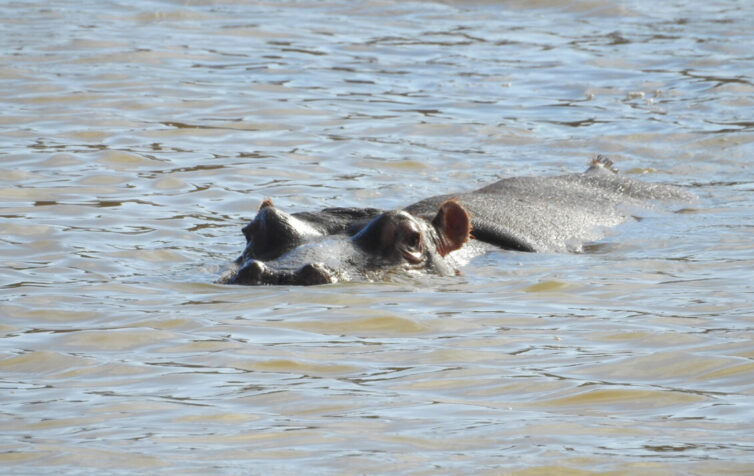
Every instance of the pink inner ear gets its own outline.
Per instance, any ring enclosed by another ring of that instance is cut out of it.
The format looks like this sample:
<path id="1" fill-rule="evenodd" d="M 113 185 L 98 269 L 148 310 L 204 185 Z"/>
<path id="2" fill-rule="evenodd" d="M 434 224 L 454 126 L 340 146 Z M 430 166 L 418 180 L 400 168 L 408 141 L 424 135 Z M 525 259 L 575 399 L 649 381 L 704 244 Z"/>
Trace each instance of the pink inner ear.
<path id="1" fill-rule="evenodd" d="M 438 247 L 438 253 L 443 256 L 462 247 L 465 242 L 469 239 L 471 231 L 471 226 L 469 214 L 455 199 L 449 199 L 441 204 L 437 214 L 432 222 L 436 229 L 440 237 L 440 243 Z"/>
<path id="2" fill-rule="evenodd" d="M 259 208 L 259 210 L 261 210 L 268 207 L 274 207 L 272 200 L 269 198 L 265 198 L 261 204 Z"/>

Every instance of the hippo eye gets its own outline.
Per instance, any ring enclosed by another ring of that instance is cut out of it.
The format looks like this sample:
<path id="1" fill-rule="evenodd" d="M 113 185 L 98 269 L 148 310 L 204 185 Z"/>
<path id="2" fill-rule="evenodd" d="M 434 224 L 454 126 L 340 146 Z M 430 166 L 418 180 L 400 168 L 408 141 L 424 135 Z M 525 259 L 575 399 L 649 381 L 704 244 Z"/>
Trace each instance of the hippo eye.
<path id="1" fill-rule="evenodd" d="M 411 250 L 415 250 L 419 248 L 420 246 L 421 239 L 420 234 L 419 232 L 414 232 L 409 235 L 406 240 L 406 247 Z"/>
<path id="2" fill-rule="evenodd" d="M 418 230 L 408 230 L 408 233 L 405 234 L 402 240 L 401 247 L 401 254 L 405 260 L 414 265 L 422 263 L 424 258 L 422 249 L 421 234 Z"/>

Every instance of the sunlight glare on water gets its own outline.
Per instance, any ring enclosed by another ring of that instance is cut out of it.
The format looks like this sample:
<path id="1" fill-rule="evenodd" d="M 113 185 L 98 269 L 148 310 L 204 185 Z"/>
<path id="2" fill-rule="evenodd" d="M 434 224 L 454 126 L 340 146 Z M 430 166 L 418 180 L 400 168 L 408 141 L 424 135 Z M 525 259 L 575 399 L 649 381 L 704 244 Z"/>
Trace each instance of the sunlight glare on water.
<path id="1" fill-rule="evenodd" d="M 3 3 L 0 38 L 0 254 L 4 262 L 0 291 L 0 463 L 7 474 L 87 474 L 148 472 L 152 474 L 588 474 L 749 474 L 754 464 L 752 233 L 754 75 L 752 5 L 734 0 L 659 2 L 640 0 L 260 2 L 139 0 L 79 4 L 63 1 Z M 266 197 L 289 213 L 338 206 L 400 208 L 432 195 L 468 191 L 507 176 L 577 172 L 599 153 L 612 157 L 621 172 L 641 180 L 679 184 L 700 198 L 671 210 L 648 210 L 580 254 L 494 252 L 474 259 L 457 277 L 395 276 L 388 280 L 301 288 L 223 286 L 214 282 L 245 246 L 241 230 Z"/>

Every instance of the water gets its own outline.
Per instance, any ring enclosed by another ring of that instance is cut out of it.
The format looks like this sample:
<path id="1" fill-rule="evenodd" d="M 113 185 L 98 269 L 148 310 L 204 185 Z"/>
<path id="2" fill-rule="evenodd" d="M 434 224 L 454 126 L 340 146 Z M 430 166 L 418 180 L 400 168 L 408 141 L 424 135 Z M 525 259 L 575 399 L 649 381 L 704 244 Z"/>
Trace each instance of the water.
<path id="1" fill-rule="evenodd" d="M 8 474 L 294 474 L 547 474 L 615 471 L 624 474 L 751 474 L 754 461 L 753 247 L 754 61 L 754 8 L 746 1 L 557 0 L 494 2 L 253 2 L 132 0 L 95 2 L 4 2 L 0 31 L 0 252 L 4 264 L 0 284 L 0 463 Z M 623 172 L 644 180 L 680 184 L 700 196 L 677 213 L 648 212 L 580 255 L 495 253 L 474 260 L 460 277 L 396 277 L 391 281 L 306 288 L 219 286 L 212 282 L 244 246 L 240 231 L 265 196 L 289 212 L 332 206 L 400 207 L 430 195 L 472 189 L 512 174 L 552 174 L 582 170 L 596 153 L 609 155 Z"/>

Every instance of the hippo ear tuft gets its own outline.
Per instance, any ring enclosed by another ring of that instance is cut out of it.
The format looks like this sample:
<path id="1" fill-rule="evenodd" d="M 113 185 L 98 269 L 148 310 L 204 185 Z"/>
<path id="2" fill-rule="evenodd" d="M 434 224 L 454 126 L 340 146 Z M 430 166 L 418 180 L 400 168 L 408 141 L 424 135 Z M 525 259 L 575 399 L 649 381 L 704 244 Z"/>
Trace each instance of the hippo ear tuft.
<path id="1" fill-rule="evenodd" d="M 462 247 L 468 241 L 471 231 L 471 226 L 469 214 L 463 206 L 455 199 L 449 199 L 442 203 L 436 215 L 432 221 L 433 225 L 437 231 L 440 238 L 440 242 L 438 246 L 438 253 L 443 256 Z"/>
<path id="2" fill-rule="evenodd" d="M 274 207 L 272 200 L 269 198 L 265 198 L 261 204 L 258 210 L 261 210 L 270 207 Z"/>

